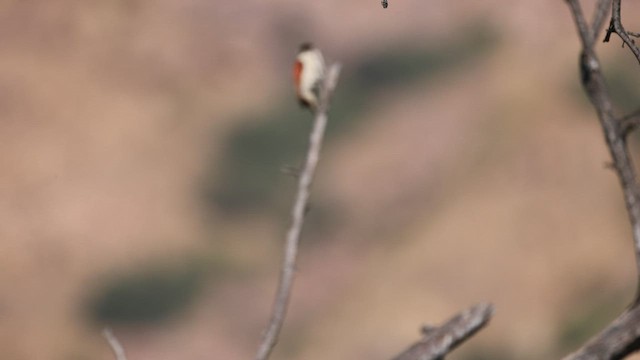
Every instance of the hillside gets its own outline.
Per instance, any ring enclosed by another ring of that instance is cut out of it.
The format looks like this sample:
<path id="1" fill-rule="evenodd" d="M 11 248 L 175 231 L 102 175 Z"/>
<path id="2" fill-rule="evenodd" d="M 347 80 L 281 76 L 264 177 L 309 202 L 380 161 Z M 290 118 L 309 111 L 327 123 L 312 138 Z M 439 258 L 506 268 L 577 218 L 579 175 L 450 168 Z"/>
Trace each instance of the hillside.
<path id="1" fill-rule="evenodd" d="M 214 2 L 195 0 L 65 2 L 9 1 L 0 4 L 0 208 L 0 351 L 5 359 L 112 359 L 99 329 L 110 323 L 132 359 L 250 359 L 270 311 L 294 181 L 280 169 L 300 164 L 310 122 L 309 114 L 297 108 L 290 85 L 289 68 L 298 43 L 312 39 L 330 59 L 345 63 L 331 115 L 327 143 L 314 187 L 290 313 L 273 359 L 386 359 L 417 338 L 420 325 L 441 320 L 475 302 L 492 301 L 498 310 L 489 327 L 451 359 L 554 359 L 575 347 L 624 308 L 633 295 L 635 276 L 630 232 L 617 179 L 605 166 L 609 158 L 597 120 L 578 85 L 578 40 L 563 1 L 505 2 L 390 0 L 386 11 L 375 1 L 298 2 L 293 0 Z M 620 111 L 635 109 L 640 100 L 638 66 L 626 50 L 613 43 L 601 45 Z M 629 18 L 640 13 L 640 7 L 628 6 Z"/>

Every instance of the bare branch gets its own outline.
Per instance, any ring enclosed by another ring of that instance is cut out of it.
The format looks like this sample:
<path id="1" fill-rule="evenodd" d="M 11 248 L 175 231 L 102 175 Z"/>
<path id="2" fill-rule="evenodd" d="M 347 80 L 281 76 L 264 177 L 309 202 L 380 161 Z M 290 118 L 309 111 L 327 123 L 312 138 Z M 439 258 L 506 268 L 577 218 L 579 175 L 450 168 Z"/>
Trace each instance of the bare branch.
<path id="1" fill-rule="evenodd" d="M 292 212 L 292 223 L 287 233 L 284 252 L 284 256 L 276 297 L 272 314 L 258 349 L 255 360 L 267 360 L 271 352 L 277 342 L 279 333 L 285 318 L 293 282 L 300 235 L 303 226 L 305 213 L 310 192 L 311 185 L 319 158 L 327 121 L 327 115 L 330 99 L 337 84 L 340 71 L 340 64 L 333 64 L 329 70 L 327 77 L 324 79 L 319 104 L 315 114 L 306 161 L 298 180 L 298 189 Z"/>
<path id="2" fill-rule="evenodd" d="M 620 119 L 621 126 L 621 130 L 624 136 L 626 137 L 629 133 L 640 125 L 640 108 L 632 113 Z"/>
<path id="3" fill-rule="evenodd" d="M 636 45 L 634 40 L 629 36 L 636 36 L 636 33 L 628 32 L 624 29 L 621 19 L 621 0 L 613 0 L 611 21 L 604 40 L 605 42 L 609 41 L 611 33 L 616 33 L 631 50 L 636 57 L 640 63 L 640 48 Z"/>
<path id="4" fill-rule="evenodd" d="M 605 85 L 605 80 L 601 70 L 601 64 L 594 50 L 592 39 L 596 37 L 597 33 L 590 34 L 587 30 L 587 26 L 578 0 L 568 0 L 583 47 L 580 59 L 581 80 L 584 88 L 597 113 L 612 159 L 612 166 L 618 176 L 623 192 L 626 207 L 632 228 L 638 273 L 640 276 L 640 199 L 635 171 L 630 158 L 626 141 L 626 134 L 632 125 L 633 114 L 626 118 L 618 119 L 614 116 L 611 97 Z M 640 348 L 640 307 L 638 307 L 638 293 L 630 308 L 580 349 L 565 358 L 565 360 L 608 359 L 620 359 Z M 606 42 L 612 32 L 624 33 L 620 23 L 620 0 L 613 0 L 612 21 L 605 38 Z M 602 1 L 597 4 L 602 6 Z"/>
<path id="5" fill-rule="evenodd" d="M 127 360 L 123 346 L 121 344 L 113 333 L 109 327 L 103 328 L 102 334 L 105 338 L 110 346 L 114 354 L 116 360 Z"/>
<path id="6" fill-rule="evenodd" d="M 433 328 L 427 328 L 423 330 L 424 336 L 421 340 L 414 344 L 405 351 L 391 360 L 434 360 L 441 359 L 463 342 L 473 335 L 488 323 L 493 314 L 494 310 L 491 304 L 482 303 L 478 304 L 463 312 L 458 314 L 441 326 Z"/>
<path id="7" fill-rule="evenodd" d="M 624 193 L 625 203 L 631 223 L 635 247 L 637 268 L 640 275 L 640 197 L 638 193 L 636 175 L 628 151 L 627 146 L 620 123 L 614 116 L 611 97 L 605 85 L 605 81 L 601 69 L 601 65 L 592 48 L 588 47 L 583 49 L 580 61 L 580 65 L 582 76 L 582 83 L 591 102 L 594 106 L 599 118 L 612 159 Z M 583 33 L 581 29 L 580 13 L 573 12 L 581 37 Z M 576 3 L 576 0 L 569 0 L 570 3 Z"/>
<path id="8" fill-rule="evenodd" d="M 627 310 L 616 319 L 603 331 L 592 339 L 580 349 L 564 358 L 564 360 L 590 360 L 613 359 L 621 359 L 638 349 L 638 342 L 640 338 L 640 308 L 636 306 Z"/>
<path id="9" fill-rule="evenodd" d="M 567 0 L 568 5 L 570 6 L 572 15 L 574 16 L 574 20 L 578 29 L 579 35 L 582 43 L 583 49 L 592 48 L 594 41 L 595 37 L 588 25 L 586 20 L 581 6 L 578 0 Z"/>
<path id="10" fill-rule="evenodd" d="M 591 28 L 592 34 L 592 38 L 595 40 L 597 36 L 602 30 L 606 16 L 611 5 L 611 0 L 598 0 L 594 14 L 594 18 L 593 19 Z"/>

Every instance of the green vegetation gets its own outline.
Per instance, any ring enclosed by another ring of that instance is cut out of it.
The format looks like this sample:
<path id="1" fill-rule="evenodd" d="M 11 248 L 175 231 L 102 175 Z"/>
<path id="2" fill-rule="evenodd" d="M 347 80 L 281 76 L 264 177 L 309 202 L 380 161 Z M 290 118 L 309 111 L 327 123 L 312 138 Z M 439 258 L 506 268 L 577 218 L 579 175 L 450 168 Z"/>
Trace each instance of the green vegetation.
<path id="1" fill-rule="evenodd" d="M 640 109 L 640 78 L 636 77 L 635 78 L 630 74 L 635 74 L 637 70 L 627 68 L 613 67 L 607 74 L 608 85 L 614 102 L 621 110 L 625 114 Z"/>
<path id="2" fill-rule="evenodd" d="M 310 123 L 303 121 L 304 116 L 310 116 L 292 108 L 284 108 L 263 119 L 237 128 L 228 141 L 225 151 L 225 156 L 220 165 L 222 169 L 218 178 L 211 179 L 205 186 L 205 201 L 231 214 L 248 210 L 266 208 L 274 205 L 277 185 L 279 181 L 283 179 L 287 180 L 287 176 L 281 171 L 283 167 L 298 168 L 302 162 L 300 155 L 304 150 L 306 143 L 306 136 Z M 291 184 L 294 178 L 289 177 Z"/>
<path id="3" fill-rule="evenodd" d="M 621 313 L 625 305 L 623 302 L 625 297 L 618 294 L 607 293 L 598 296 L 589 303 L 582 309 L 570 314 L 569 318 L 564 320 L 561 329 L 558 343 L 559 353 L 563 354 L 576 349 L 583 344 L 592 336 L 601 330 L 617 316 Z"/>
<path id="4" fill-rule="evenodd" d="M 232 132 L 227 141 L 219 169 L 205 181 L 203 190 L 205 202 L 229 215 L 272 209 L 288 206 L 290 198 L 286 189 L 290 189 L 293 179 L 289 179 L 280 171 L 283 166 L 299 167 L 303 160 L 312 115 L 300 110 L 288 93 L 281 106 L 266 114 L 256 114 Z M 457 33 L 465 35 L 441 43 L 418 47 L 412 45 L 382 46 L 385 50 L 375 53 L 363 54 L 359 61 L 353 64 L 346 64 L 332 105 L 331 118 L 327 131 L 328 141 L 347 132 L 373 104 L 373 99 L 379 99 L 382 92 L 389 92 L 421 82 L 426 78 L 442 81 L 445 75 L 486 54 L 496 42 L 494 34 L 487 26 L 480 25 Z"/>
<path id="5" fill-rule="evenodd" d="M 205 267 L 197 263 L 179 266 L 167 266 L 155 265 L 133 273 L 120 274 L 106 281 L 104 287 L 98 290 L 95 297 L 90 301 L 88 306 L 90 315 L 92 319 L 99 322 L 116 323 L 151 323 L 166 320 L 186 309 L 202 287 L 205 273 Z"/>

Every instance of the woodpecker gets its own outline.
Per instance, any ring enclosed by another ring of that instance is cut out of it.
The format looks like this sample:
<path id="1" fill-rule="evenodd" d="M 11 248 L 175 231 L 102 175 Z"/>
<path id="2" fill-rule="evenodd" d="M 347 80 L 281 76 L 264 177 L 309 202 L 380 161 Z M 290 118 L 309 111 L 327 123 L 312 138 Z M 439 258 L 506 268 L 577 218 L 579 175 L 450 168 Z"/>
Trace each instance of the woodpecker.
<path id="1" fill-rule="evenodd" d="M 300 47 L 296 57 L 293 71 L 294 83 L 298 100 L 301 105 L 306 107 L 313 111 L 317 108 L 321 85 L 325 75 L 325 66 L 324 59 L 321 52 L 310 43 L 303 43 Z"/>

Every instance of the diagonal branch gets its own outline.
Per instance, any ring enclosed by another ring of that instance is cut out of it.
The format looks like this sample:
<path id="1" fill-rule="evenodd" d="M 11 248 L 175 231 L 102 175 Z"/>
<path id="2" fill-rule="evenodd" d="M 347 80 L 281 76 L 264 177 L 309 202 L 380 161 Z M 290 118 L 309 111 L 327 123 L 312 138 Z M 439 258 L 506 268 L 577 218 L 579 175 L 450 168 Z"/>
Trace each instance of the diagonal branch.
<path id="1" fill-rule="evenodd" d="M 611 5 L 611 0 L 598 0 L 595 11 L 591 29 L 592 33 L 592 38 L 595 40 L 597 36 L 602 30 L 606 16 Z"/>
<path id="2" fill-rule="evenodd" d="M 604 77 L 601 70 L 601 64 L 595 53 L 593 39 L 598 34 L 587 31 L 588 27 L 578 0 L 567 0 L 571 10 L 583 46 L 580 58 L 580 67 L 582 84 L 598 116 L 612 160 L 612 165 L 616 172 L 623 191 L 626 208 L 632 228 L 637 269 L 640 277 L 640 199 L 636 176 L 630 157 L 625 135 L 628 130 L 630 120 L 618 119 L 614 116 L 611 97 L 606 87 Z M 580 349 L 566 357 L 565 360 L 610 359 L 620 359 L 640 348 L 640 311 L 638 292 L 632 306 Z M 620 0 L 613 0 L 612 24 L 619 20 Z M 607 38 L 611 31 L 611 27 L 607 31 Z M 614 31 L 619 31 L 614 24 Z"/>
<path id="3" fill-rule="evenodd" d="M 494 310 L 491 304 L 482 303 L 474 306 L 461 313 L 458 314 L 441 326 L 434 328 L 428 328 L 424 330 L 424 337 L 392 360 L 436 360 L 441 359 L 459 345 L 485 326 L 493 315 Z"/>
<path id="4" fill-rule="evenodd" d="M 611 0 L 598 0 L 594 14 L 592 24 L 592 26 L 589 26 L 579 1 L 575 0 L 566 0 L 569 5 L 578 29 L 583 48 L 592 48 L 595 42 L 597 35 L 602 30 Z"/>
<path id="5" fill-rule="evenodd" d="M 305 164 L 299 177 L 297 194 L 292 211 L 292 223 L 287 233 L 284 252 L 284 256 L 276 297 L 272 314 L 258 349 L 255 360 L 267 360 L 277 341 L 279 333 L 284 321 L 289 300 L 294 277 L 298 246 L 311 186 L 317 164 L 319 160 L 321 148 L 327 122 L 327 113 L 331 97 L 338 81 L 340 70 L 340 64 L 333 64 L 329 70 L 327 76 L 324 80 L 318 107 L 316 111 Z"/>
<path id="6" fill-rule="evenodd" d="M 594 41 L 595 36 L 592 33 L 588 25 L 581 6 L 578 0 L 566 0 L 570 8 L 576 24 L 581 42 L 584 49 L 592 48 Z"/>
<path id="7" fill-rule="evenodd" d="M 102 334 L 105 338 L 110 346 L 111 349 L 114 354 L 116 360 L 127 360 L 124 348 L 113 333 L 109 327 L 103 328 Z"/>
<path id="8" fill-rule="evenodd" d="M 631 36 L 636 36 L 636 33 L 627 32 L 624 28 L 622 24 L 621 17 L 621 0 L 613 0 L 611 21 L 604 40 L 605 42 L 609 41 L 611 33 L 616 33 L 631 50 L 636 57 L 640 63 L 640 49 L 635 43 Z"/>
<path id="9" fill-rule="evenodd" d="M 638 349 L 640 338 L 640 307 L 635 306 L 629 309 L 622 314 L 616 319 L 604 330 L 592 339 L 580 349 L 564 358 L 564 360 L 582 360 L 621 359 Z"/>
<path id="10" fill-rule="evenodd" d="M 640 197 L 638 193 L 636 175 L 629 154 L 626 142 L 624 138 L 621 123 L 614 117 L 611 97 L 606 87 L 604 77 L 601 70 L 601 65 L 592 46 L 583 47 L 580 63 L 583 86 L 598 115 L 613 162 L 614 167 L 619 178 L 624 195 L 625 203 L 632 227 L 638 272 L 640 275 Z M 584 44 L 588 43 L 585 39 L 585 35 L 581 29 L 581 23 L 585 23 L 582 13 L 573 11 L 575 21 Z M 568 0 L 569 3 L 577 3 L 577 0 Z"/>

